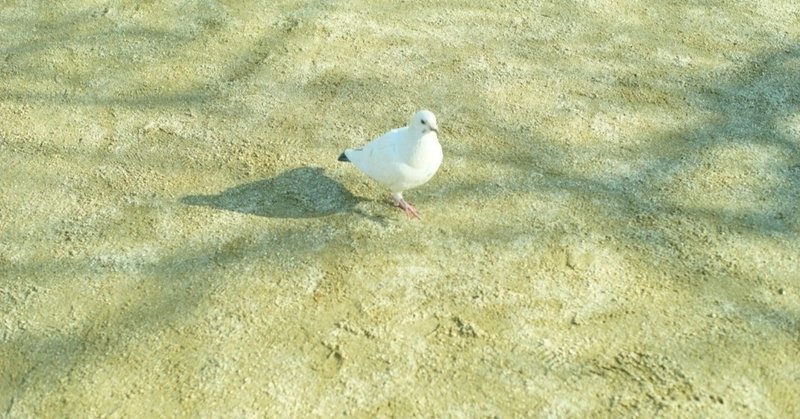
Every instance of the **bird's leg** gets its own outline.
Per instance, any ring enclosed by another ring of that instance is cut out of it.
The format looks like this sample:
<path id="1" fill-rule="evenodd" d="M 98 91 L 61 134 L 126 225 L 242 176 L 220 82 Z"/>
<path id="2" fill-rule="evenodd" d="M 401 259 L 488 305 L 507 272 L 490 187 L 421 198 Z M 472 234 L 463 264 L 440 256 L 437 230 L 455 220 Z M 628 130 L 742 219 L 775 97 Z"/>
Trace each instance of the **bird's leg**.
<path id="1" fill-rule="evenodd" d="M 394 205 L 399 207 L 404 210 L 406 214 L 409 218 L 413 217 L 414 218 L 421 219 L 421 215 L 417 209 L 403 198 L 401 194 L 393 194 Z"/>

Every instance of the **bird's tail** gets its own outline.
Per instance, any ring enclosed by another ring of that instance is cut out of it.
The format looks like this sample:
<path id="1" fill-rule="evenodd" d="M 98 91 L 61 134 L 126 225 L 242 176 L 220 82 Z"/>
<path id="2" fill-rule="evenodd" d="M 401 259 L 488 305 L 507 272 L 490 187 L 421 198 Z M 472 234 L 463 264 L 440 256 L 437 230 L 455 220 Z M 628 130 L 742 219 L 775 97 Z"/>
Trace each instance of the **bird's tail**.
<path id="1" fill-rule="evenodd" d="M 343 151 L 339 157 L 338 156 L 338 161 L 347 162 L 351 162 Z"/>

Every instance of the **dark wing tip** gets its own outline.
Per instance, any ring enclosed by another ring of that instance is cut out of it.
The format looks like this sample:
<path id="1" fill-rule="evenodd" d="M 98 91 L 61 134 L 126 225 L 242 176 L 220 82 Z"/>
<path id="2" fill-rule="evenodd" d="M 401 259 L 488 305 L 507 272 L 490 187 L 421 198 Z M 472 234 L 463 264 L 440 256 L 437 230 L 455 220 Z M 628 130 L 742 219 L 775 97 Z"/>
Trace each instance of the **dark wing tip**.
<path id="1" fill-rule="evenodd" d="M 343 151 L 339 157 L 338 156 L 338 161 L 347 162 L 351 162 Z"/>

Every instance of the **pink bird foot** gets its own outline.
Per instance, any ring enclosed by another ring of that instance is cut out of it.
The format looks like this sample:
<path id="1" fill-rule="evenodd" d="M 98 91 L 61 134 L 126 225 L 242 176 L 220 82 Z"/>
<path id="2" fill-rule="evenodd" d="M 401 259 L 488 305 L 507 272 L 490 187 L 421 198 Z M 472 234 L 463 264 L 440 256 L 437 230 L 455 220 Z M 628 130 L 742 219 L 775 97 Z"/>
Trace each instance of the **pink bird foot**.
<path id="1" fill-rule="evenodd" d="M 417 209 L 412 205 L 403 199 L 395 201 L 395 205 L 403 209 L 408 217 L 411 218 L 421 219 L 421 215 Z"/>

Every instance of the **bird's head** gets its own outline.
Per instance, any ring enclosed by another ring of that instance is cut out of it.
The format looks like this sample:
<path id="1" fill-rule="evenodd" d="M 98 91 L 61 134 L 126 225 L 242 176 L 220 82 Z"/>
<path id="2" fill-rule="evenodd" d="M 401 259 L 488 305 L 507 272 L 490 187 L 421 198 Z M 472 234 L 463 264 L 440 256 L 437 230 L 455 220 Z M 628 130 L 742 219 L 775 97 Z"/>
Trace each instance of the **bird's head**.
<path id="1" fill-rule="evenodd" d="M 424 135 L 430 132 L 436 132 L 438 136 L 438 127 L 435 115 L 431 112 L 427 110 L 420 110 L 413 116 L 411 122 L 410 120 L 409 128 L 415 132 L 419 132 Z"/>

